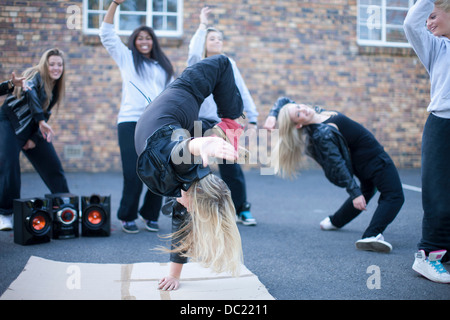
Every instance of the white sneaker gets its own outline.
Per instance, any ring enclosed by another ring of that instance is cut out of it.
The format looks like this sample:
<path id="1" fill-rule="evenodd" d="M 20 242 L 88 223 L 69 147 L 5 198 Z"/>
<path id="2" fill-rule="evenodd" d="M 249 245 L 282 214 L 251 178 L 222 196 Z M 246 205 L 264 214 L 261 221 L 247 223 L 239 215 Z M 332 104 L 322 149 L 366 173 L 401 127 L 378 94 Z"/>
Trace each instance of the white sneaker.
<path id="1" fill-rule="evenodd" d="M 445 254 L 447 250 L 442 250 L 430 252 L 428 258 L 426 256 L 424 250 L 419 250 L 415 255 L 415 260 L 412 269 L 424 277 L 432 281 L 440 283 L 450 283 L 450 274 L 443 266 L 440 260 Z"/>
<path id="2" fill-rule="evenodd" d="M 5 231 L 12 230 L 13 226 L 12 221 L 13 217 L 12 213 L 11 215 L 0 215 L 0 230 Z"/>
<path id="3" fill-rule="evenodd" d="M 369 251 L 381 252 L 388 253 L 392 251 L 392 245 L 384 240 L 384 236 L 380 233 L 375 237 L 370 237 L 358 240 L 355 244 L 357 249 Z"/>
<path id="4" fill-rule="evenodd" d="M 321 221 L 320 224 L 320 228 L 323 230 L 327 231 L 331 230 L 335 230 L 339 229 L 338 227 L 334 226 L 331 222 L 330 218 L 328 217 L 327 217 Z"/>

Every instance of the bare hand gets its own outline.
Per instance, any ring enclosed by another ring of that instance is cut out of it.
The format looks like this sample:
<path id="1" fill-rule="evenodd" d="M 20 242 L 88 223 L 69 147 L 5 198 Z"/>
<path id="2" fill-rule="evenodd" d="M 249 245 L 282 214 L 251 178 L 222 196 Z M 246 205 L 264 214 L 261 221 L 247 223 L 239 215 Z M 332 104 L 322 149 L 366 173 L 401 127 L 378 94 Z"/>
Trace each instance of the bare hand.
<path id="1" fill-rule="evenodd" d="M 15 72 L 12 72 L 12 80 L 11 80 L 14 85 L 14 86 L 21 87 L 22 87 L 24 91 L 26 91 L 30 89 L 27 85 L 26 82 L 25 77 L 19 77 L 21 78 L 16 77 Z"/>
<path id="2" fill-rule="evenodd" d="M 208 7 L 205 7 L 201 9 L 200 18 L 200 22 L 201 24 L 205 24 L 207 26 L 209 21 L 208 20 L 208 14 L 213 10 Z"/>
<path id="3" fill-rule="evenodd" d="M 33 149 L 35 146 L 35 142 L 32 140 L 28 140 L 22 148 L 22 149 L 26 151 L 26 150 Z"/>
<path id="4" fill-rule="evenodd" d="M 363 195 L 362 195 L 354 199 L 353 200 L 353 205 L 356 209 L 361 210 L 361 211 L 366 210 L 366 201 Z"/>
<path id="5" fill-rule="evenodd" d="M 179 286 L 179 279 L 175 277 L 171 276 L 166 276 L 159 281 L 158 285 L 158 289 L 168 291 L 177 290 Z"/>
<path id="6" fill-rule="evenodd" d="M 273 130 L 275 128 L 276 124 L 276 117 L 272 116 L 268 116 L 265 122 L 263 127 L 266 129 L 271 130 Z"/>
<path id="7" fill-rule="evenodd" d="M 189 151 L 195 156 L 200 156 L 205 167 L 209 164 L 209 157 L 214 157 L 232 161 L 237 160 L 238 156 L 237 152 L 232 145 L 221 138 L 213 136 L 209 137 L 204 137 L 196 138 L 192 139 L 189 143 Z"/>
<path id="8" fill-rule="evenodd" d="M 39 128 L 44 138 L 47 142 L 51 142 L 54 132 L 50 126 L 43 120 L 39 122 Z"/>

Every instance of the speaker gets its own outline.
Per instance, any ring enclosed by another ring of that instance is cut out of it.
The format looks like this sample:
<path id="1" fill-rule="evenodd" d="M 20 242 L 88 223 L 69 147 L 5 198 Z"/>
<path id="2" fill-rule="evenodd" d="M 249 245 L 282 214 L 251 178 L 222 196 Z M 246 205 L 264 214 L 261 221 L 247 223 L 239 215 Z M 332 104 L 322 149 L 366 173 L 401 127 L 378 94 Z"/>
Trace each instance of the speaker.
<path id="1" fill-rule="evenodd" d="M 28 245 L 48 242 L 51 240 L 52 222 L 51 216 L 48 212 L 48 199 L 42 198 L 31 198 L 27 199 L 16 199 L 13 201 L 14 221 L 14 242 L 23 245 Z"/>
<path id="2" fill-rule="evenodd" d="M 110 214 L 111 201 L 110 196 L 102 196 L 94 194 L 90 196 L 81 196 L 81 220 L 82 236 L 110 236 L 110 227 L 111 223 Z"/>
<path id="3" fill-rule="evenodd" d="M 53 223 L 52 228 L 52 239 L 65 239 L 79 237 L 79 197 L 69 193 L 58 193 L 56 194 L 46 194 L 45 196 L 49 201 L 49 208 L 51 213 Z"/>

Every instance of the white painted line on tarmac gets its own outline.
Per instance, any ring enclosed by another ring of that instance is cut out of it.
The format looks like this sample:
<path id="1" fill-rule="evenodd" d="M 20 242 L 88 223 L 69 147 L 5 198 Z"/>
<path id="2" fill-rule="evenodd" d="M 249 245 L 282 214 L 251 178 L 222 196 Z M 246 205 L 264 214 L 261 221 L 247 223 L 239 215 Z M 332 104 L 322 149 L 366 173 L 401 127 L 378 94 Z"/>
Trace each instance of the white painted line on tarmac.
<path id="1" fill-rule="evenodd" d="M 405 189 L 418 192 L 422 192 L 422 189 L 418 187 L 413 186 L 405 184 L 402 184 L 402 187 Z"/>

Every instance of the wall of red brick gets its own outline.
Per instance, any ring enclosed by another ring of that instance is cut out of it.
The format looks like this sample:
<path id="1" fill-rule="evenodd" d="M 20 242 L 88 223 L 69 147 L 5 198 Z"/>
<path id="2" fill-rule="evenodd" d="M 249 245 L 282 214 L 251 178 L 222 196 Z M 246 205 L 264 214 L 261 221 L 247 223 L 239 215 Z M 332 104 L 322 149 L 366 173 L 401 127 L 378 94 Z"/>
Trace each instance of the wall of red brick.
<path id="1" fill-rule="evenodd" d="M 375 134 L 400 168 L 420 168 L 420 150 L 422 129 L 427 116 L 426 107 L 429 97 L 429 82 L 427 73 L 411 49 L 359 47 L 356 43 L 356 0 L 313 1 L 237 0 L 228 0 L 214 6 L 214 25 L 225 32 L 225 52 L 235 59 L 260 112 L 259 123 L 261 127 L 274 101 L 281 95 L 287 95 L 299 102 L 316 104 L 343 112 L 360 122 Z M 25 68 L 35 64 L 46 49 L 57 46 L 66 52 L 67 91 L 64 105 L 52 116 L 50 123 L 57 133 L 54 143 L 66 171 L 121 171 L 121 162 L 117 141 L 116 120 L 121 94 L 121 79 L 117 68 L 96 36 L 82 34 L 82 30 L 70 30 L 66 24 L 68 15 L 66 11 L 69 5 L 77 5 L 82 9 L 82 1 L 25 1 L 1 0 L 0 12 L 0 79 L 8 79 L 11 71 L 22 72 Z M 185 68 L 189 41 L 198 26 L 198 16 L 204 1 L 184 1 L 184 35 L 179 39 L 160 39 L 178 74 Z M 32 169 L 23 157 L 21 163 L 24 171 Z"/>

